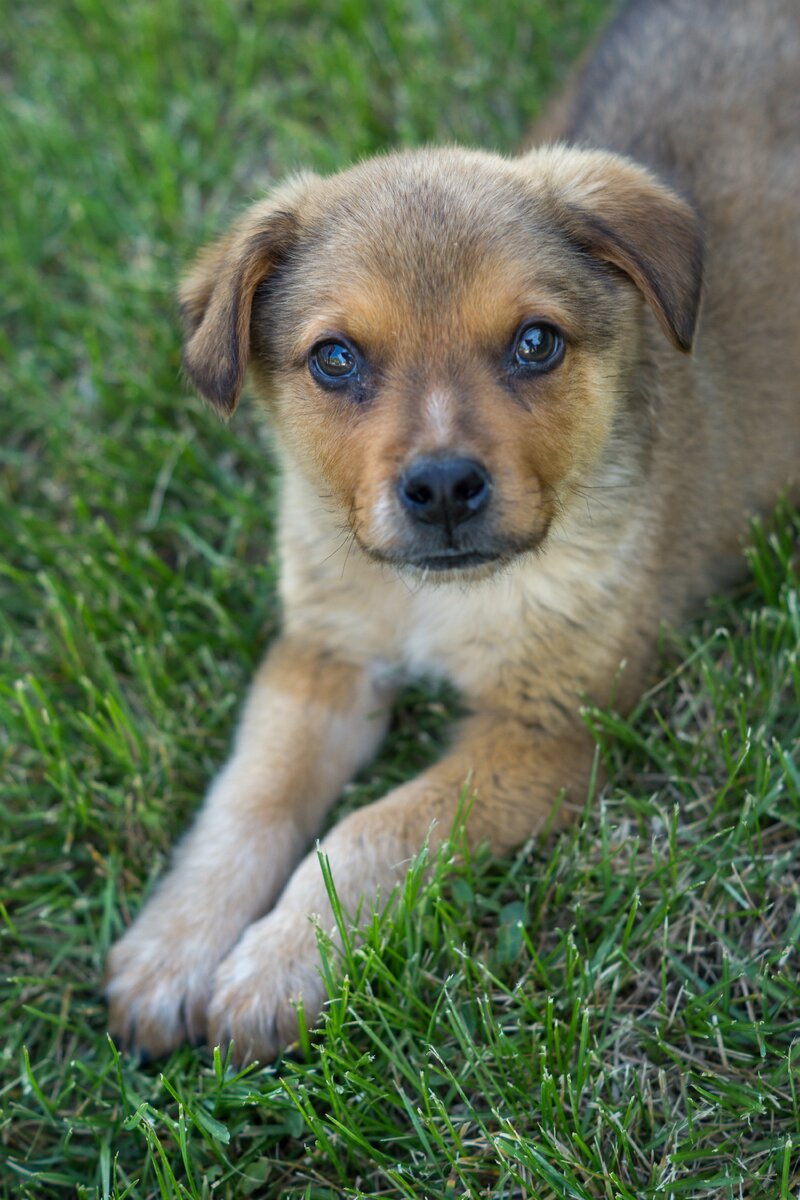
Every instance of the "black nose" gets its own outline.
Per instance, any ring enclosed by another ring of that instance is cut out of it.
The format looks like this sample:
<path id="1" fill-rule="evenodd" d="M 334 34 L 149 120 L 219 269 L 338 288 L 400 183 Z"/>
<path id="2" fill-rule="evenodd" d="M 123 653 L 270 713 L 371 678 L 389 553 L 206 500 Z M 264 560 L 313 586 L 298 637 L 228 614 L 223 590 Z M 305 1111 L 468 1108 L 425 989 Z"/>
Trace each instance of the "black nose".
<path id="1" fill-rule="evenodd" d="M 485 468 L 476 461 L 461 457 L 446 458 L 421 458 L 412 463 L 399 482 L 398 489 L 401 504 L 415 520 L 423 523 L 437 525 L 449 530 L 479 514 L 487 506 L 491 488 L 491 479 Z"/>

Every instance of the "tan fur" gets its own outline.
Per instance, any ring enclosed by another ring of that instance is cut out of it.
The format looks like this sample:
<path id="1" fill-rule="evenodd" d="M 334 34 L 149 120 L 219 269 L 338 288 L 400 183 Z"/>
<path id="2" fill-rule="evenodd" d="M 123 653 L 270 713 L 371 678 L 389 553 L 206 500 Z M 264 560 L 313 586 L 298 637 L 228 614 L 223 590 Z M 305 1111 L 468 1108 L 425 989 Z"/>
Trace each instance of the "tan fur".
<path id="1" fill-rule="evenodd" d="M 473 795 L 467 834 L 503 853 L 545 824 L 560 789 L 567 789 L 562 816 L 584 797 L 594 748 L 577 712 L 582 697 L 626 707 L 638 697 L 652 670 L 659 623 L 681 619 L 701 597 L 739 574 L 748 513 L 768 510 L 782 486 L 797 488 L 800 457 L 800 318 L 795 289 L 800 260 L 800 122 L 790 81 L 800 62 L 800 17 L 791 0 L 776 0 L 764 11 L 746 1 L 639 0 L 626 7 L 550 119 L 549 131 L 576 144 L 537 148 L 513 159 L 458 149 L 416 151 L 374 159 L 327 179 L 302 175 L 248 211 L 228 236 L 201 256 L 181 292 L 187 324 L 186 371 L 200 391 L 226 413 L 236 404 L 247 369 L 273 429 L 284 481 L 280 541 L 284 631 L 254 683 L 232 753 L 171 871 L 109 960 L 110 1028 L 126 1041 L 160 1054 L 186 1035 L 235 1044 L 238 1058 L 270 1058 L 296 1036 L 296 997 L 312 1021 L 323 1003 L 313 917 L 330 930 L 332 918 L 315 852 L 301 858 L 331 802 L 384 736 L 393 688 L 408 676 L 440 675 L 460 689 L 469 713 L 438 765 L 336 825 L 322 843 L 346 910 L 385 899 L 429 834 L 435 844 L 448 834 L 466 784 Z M 412 524 L 398 499 L 398 480 L 421 455 L 448 453 L 482 462 L 492 478 L 487 513 L 457 533 L 470 549 L 492 549 L 493 562 L 447 574 L 413 567 L 433 534 Z M 551 371 L 522 377 L 510 371 L 509 347 L 522 323 L 558 325 L 567 339 L 564 360 Z M 346 336 L 363 355 L 359 390 L 331 392 L 311 377 L 306 357 L 316 340 Z M 698 317 L 702 256 L 706 283 Z"/>

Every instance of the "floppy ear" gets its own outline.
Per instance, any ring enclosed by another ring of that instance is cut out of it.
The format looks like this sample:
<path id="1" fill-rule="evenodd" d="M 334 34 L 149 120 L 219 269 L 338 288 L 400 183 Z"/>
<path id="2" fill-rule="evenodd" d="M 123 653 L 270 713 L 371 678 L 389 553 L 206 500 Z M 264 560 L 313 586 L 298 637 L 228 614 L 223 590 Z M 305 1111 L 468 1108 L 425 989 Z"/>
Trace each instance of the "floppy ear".
<path id="1" fill-rule="evenodd" d="M 283 187 L 270 198 L 255 205 L 238 221 L 229 234 L 201 252 L 179 289 L 179 300 L 186 331 L 183 359 L 185 372 L 195 388 L 223 414 L 230 415 L 235 408 L 244 382 L 250 351 L 250 326 L 253 298 L 256 288 L 286 257 L 297 237 L 299 226 L 296 210 L 302 194 L 308 187 L 310 177 L 302 176 Z"/>
<path id="2" fill-rule="evenodd" d="M 644 295 L 668 338 L 678 348 L 687 353 L 692 347 L 701 292 L 703 246 L 700 219 L 692 207 L 644 168 L 617 155 L 555 147 L 542 154 L 550 160 L 548 174 L 559 201 L 558 222 L 580 249 L 622 270 Z"/>

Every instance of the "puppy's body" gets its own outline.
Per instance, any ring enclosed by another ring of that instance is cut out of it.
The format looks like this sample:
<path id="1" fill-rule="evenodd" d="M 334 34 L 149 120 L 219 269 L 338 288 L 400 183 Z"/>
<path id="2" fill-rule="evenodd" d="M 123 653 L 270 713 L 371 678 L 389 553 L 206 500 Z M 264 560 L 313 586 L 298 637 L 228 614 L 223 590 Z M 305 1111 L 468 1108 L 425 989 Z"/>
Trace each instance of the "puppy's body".
<path id="1" fill-rule="evenodd" d="M 385 731 L 393 689 L 408 675 L 439 673 L 460 688 L 469 712 L 449 753 L 429 771 L 337 825 L 324 843 L 345 908 L 388 892 L 433 825 L 433 840 L 447 836 L 466 781 L 474 795 L 468 833 L 504 852 L 542 825 L 560 788 L 580 801 L 592 762 L 592 744 L 577 714 L 581 696 L 629 705 L 649 678 L 658 629 L 739 573 L 747 516 L 769 508 L 782 486 L 798 486 L 800 329 L 796 282 L 800 258 L 800 116 L 795 83 L 800 54 L 800 16 L 790 0 L 773 0 L 762 12 L 745 0 L 699 6 L 643 0 L 626 7 L 550 122 L 549 134 L 604 151 L 545 148 L 512 160 L 462 150 L 422 151 L 372 160 L 331 179 L 301 176 L 247 213 L 229 236 L 203 256 L 182 290 L 189 331 L 185 366 L 198 388 L 224 410 L 234 406 L 249 359 L 255 389 L 269 412 L 284 476 L 280 540 L 285 632 L 256 677 L 234 748 L 173 868 L 130 932 L 112 951 L 109 974 L 113 1029 L 155 1052 L 189 1034 L 236 1040 L 239 1056 L 270 1056 L 294 1035 L 298 994 L 312 1018 L 323 1000 L 311 913 L 332 922 L 315 854 L 295 866 L 342 786 L 375 751 Z M 698 320 L 702 222 L 706 281 Z M 329 357 L 337 370 L 356 364 L 344 378 L 324 374 Z"/>
<path id="2" fill-rule="evenodd" d="M 656 558 L 665 581 L 678 570 L 689 597 L 700 598 L 738 573 L 744 514 L 768 510 L 778 489 L 798 476 L 800 296 L 796 275 L 800 261 L 800 221 L 795 197 L 800 174 L 800 14 L 794 0 L 773 0 L 759 10 L 746 0 L 711 0 L 696 6 L 689 0 L 640 0 L 626 5 L 582 73 L 550 134 L 580 145 L 600 146 L 637 160 L 688 197 L 701 215 L 704 233 L 704 299 L 691 360 L 681 360 L 656 338 L 647 355 L 656 368 L 658 453 L 653 457 L 648 486 L 662 540 Z M 681 596 L 670 620 L 684 613 Z"/>

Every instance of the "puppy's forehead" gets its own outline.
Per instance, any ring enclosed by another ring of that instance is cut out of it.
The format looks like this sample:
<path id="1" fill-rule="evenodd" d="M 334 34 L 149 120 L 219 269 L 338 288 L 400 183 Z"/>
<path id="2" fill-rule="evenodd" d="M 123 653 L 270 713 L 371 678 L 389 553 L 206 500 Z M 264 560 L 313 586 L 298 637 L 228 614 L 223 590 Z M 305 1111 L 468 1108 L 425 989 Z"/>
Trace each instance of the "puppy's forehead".
<path id="1" fill-rule="evenodd" d="M 499 157 L 431 151 L 373 159 L 326 181 L 320 233 L 323 246 L 338 254 L 345 245 L 367 270 L 389 273 L 408 267 L 424 268 L 441 278 L 455 278 L 466 266 L 478 264 L 496 245 L 516 241 L 542 210 L 534 194 L 522 185 L 516 172 Z"/>
<path id="2" fill-rule="evenodd" d="M 479 156 L 438 154 L 431 152 L 372 159 L 327 180 L 321 198 L 322 240 L 334 250 L 346 242 L 371 270 L 383 264 L 387 272 L 405 264 L 427 264 L 441 274 L 449 268 L 457 271 L 465 261 L 473 262 L 491 248 L 492 241 L 513 235 L 514 224 L 534 216 L 535 205 L 499 157 L 487 163 Z"/>
<path id="3" fill-rule="evenodd" d="M 318 311 L 346 309 L 352 318 L 390 308 L 396 322 L 401 316 L 429 323 L 446 311 L 450 321 L 457 311 L 465 321 L 478 316 L 482 325 L 495 310 L 507 326 L 509 309 L 570 300 L 575 287 L 563 265 L 564 243 L 547 212 L 547 204 L 523 181 L 514 165 L 498 157 L 457 151 L 428 151 L 373 159 L 323 182 L 309 217 L 298 269 L 307 287 L 313 285 Z"/>

